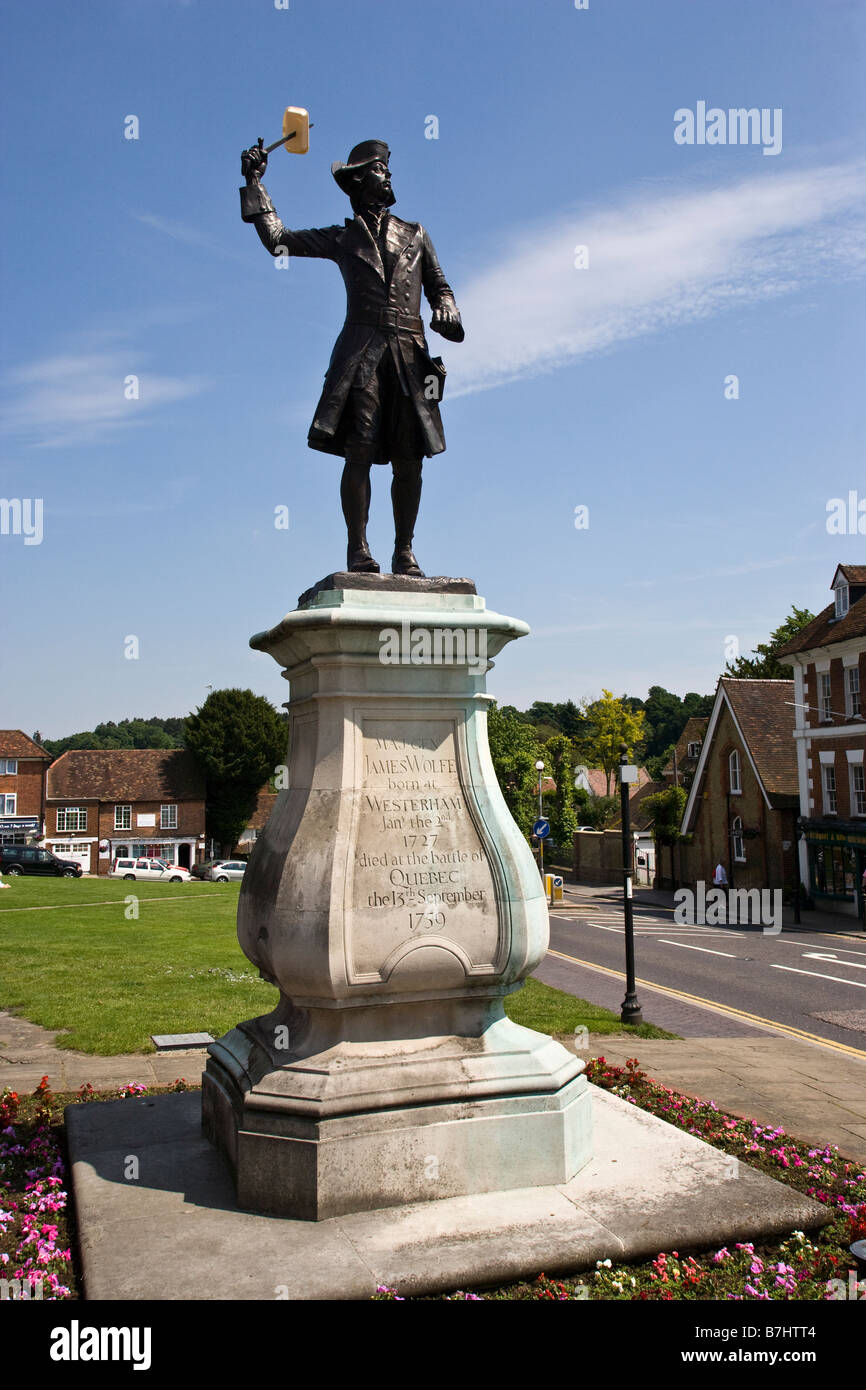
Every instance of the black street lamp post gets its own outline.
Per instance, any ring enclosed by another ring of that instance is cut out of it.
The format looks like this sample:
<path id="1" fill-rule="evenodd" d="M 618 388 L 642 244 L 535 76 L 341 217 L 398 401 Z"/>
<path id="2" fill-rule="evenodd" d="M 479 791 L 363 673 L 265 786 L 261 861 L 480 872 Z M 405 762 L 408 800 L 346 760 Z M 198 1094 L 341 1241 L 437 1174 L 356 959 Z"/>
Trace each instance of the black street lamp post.
<path id="1" fill-rule="evenodd" d="M 620 767 L 621 817 L 624 890 L 624 914 L 626 957 L 626 995 L 621 1007 L 621 1022 L 636 1025 L 643 1022 L 641 1009 L 636 994 L 634 944 L 632 872 L 634 850 L 630 826 L 630 784 L 636 780 L 637 769 L 627 763 L 627 746 L 624 742 L 621 746 Z"/>

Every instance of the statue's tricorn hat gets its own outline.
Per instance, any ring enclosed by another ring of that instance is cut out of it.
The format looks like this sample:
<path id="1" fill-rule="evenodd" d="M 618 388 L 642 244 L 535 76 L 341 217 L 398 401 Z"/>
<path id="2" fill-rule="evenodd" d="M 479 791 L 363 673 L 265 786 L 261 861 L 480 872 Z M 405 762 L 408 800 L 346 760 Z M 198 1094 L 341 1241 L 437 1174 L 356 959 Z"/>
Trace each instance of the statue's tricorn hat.
<path id="1" fill-rule="evenodd" d="M 344 193 L 351 194 L 354 177 L 367 166 L 380 159 L 387 165 L 390 157 L 390 149 L 385 141 L 375 140 L 368 140 L 360 143 L 351 150 L 347 163 L 336 162 L 332 163 L 331 170 L 333 176 Z"/>

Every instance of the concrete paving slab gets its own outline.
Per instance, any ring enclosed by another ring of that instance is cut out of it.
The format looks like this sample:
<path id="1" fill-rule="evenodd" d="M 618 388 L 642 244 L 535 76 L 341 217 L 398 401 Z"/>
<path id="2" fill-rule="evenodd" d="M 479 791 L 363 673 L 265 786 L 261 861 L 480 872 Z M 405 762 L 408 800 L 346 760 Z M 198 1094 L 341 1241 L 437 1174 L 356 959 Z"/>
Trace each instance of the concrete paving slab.
<path id="1" fill-rule="evenodd" d="M 780 1125 L 787 1133 L 819 1148 L 834 1144 L 845 1157 L 866 1165 L 866 1143 L 858 1127 L 866 1116 L 866 1057 L 829 1050 L 792 1038 L 738 1039 L 690 1039 L 686 1042 L 614 1038 L 591 1035 L 589 1053 L 621 1066 L 629 1056 L 637 1055 L 644 1071 L 658 1082 L 673 1089 L 714 1102 L 722 1110 L 775 1127 Z"/>
<path id="2" fill-rule="evenodd" d="M 238 1210 L 228 1167 L 200 1133 L 200 1096 L 196 1092 L 67 1107 L 66 1118 L 86 1295 L 91 1300 L 363 1299 L 381 1283 L 415 1295 L 592 1268 L 598 1259 L 640 1259 L 664 1249 L 699 1250 L 746 1238 L 757 1240 L 826 1224 L 826 1209 L 612 1095 L 592 1087 L 595 1157 L 569 1184 L 429 1202 L 307 1223 Z M 137 1178 L 129 1179 L 131 1156 L 137 1160 Z"/>

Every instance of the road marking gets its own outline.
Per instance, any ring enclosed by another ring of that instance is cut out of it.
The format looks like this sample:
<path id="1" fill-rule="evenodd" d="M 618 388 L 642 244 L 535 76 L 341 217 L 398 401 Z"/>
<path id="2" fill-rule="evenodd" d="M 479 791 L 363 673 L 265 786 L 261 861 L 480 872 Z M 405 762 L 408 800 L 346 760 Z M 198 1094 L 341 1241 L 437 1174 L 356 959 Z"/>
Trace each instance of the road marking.
<path id="1" fill-rule="evenodd" d="M 777 964 L 772 964 L 770 968 L 774 968 L 800 974 L 846 984 L 855 987 L 866 988 L 866 982 L 848 980 L 840 977 L 834 977 L 820 973 Z M 847 964 L 847 962 L 839 962 L 840 966 Z"/>
<path id="2" fill-rule="evenodd" d="M 658 938 L 660 944 L 667 944 L 675 946 L 679 946 L 685 949 L 690 949 L 725 957 L 739 959 L 735 954 L 687 944 Z"/>
<path id="3" fill-rule="evenodd" d="M 831 952 L 829 953 L 816 952 L 802 952 L 804 958 L 832 961 L 854 968 L 866 969 L 866 965 L 862 965 L 856 962 L 844 961 L 839 961 L 836 953 Z M 865 954 L 858 952 L 850 952 L 847 954 Z"/>
<path id="4" fill-rule="evenodd" d="M 662 994 L 704 1007 L 730 1017 L 743 1020 L 764 1028 L 839 1051 L 860 1059 L 866 1059 L 866 1051 L 784 1024 L 700 997 L 643 979 L 638 977 L 636 983 L 655 990 Z M 625 981 L 625 973 L 549 949 L 547 954 Z"/>

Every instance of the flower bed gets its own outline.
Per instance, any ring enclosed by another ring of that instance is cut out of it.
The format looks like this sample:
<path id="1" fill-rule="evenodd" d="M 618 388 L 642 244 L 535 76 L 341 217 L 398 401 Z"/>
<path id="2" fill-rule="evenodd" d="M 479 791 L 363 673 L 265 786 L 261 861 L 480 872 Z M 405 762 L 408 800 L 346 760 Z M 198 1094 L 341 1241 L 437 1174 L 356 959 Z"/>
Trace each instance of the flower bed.
<path id="1" fill-rule="evenodd" d="M 0 1297 L 42 1300 L 61 1300 L 78 1297 L 78 1283 L 72 1256 L 75 1239 L 74 1223 L 69 1207 L 62 1107 L 67 1103 L 134 1097 L 147 1092 L 140 1083 L 129 1083 L 112 1094 L 98 1094 L 89 1083 L 81 1087 L 77 1095 L 54 1096 L 45 1076 L 31 1096 L 21 1097 L 7 1086 L 0 1096 L 0 1280 L 6 1281 Z M 179 1078 L 168 1090 L 187 1090 L 187 1083 Z"/>
<path id="2" fill-rule="evenodd" d="M 856 1267 L 848 1245 L 866 1235 L 866 1175 L 860 1167 L 840 1157 L 835 1147 L 814 1148 L 787 1135 L 783 1129 L 724 1114 L 714 1103 L 679 1094 L 649 1078 L 633 1057 L 621 1068 L 599 1057 L 586 1064 L 588 1080 L 828 1206 L 831 1220 L 813 1240 L 798 1230 L 778 1245 L 757 1247 L 748 1241 L 710 1253 L 661 1252 L 653 1261 L 640 1265 L 616 1264 L 609 1259 L 598 1262 L 594 1271 L 558 1281 L 540 1273 L 536 1280 L 484 1292 L 483 1298 L 497 1300 L 748 1300 L 832 1300 L 850 1297 L 849 1271 Z M 396 1290 L 383 1286 L 373 1298 L 384 1301 L 399 1298 Z M 460 1291 L 447 1296 L 454 1301 L 476 1296 Z"/>
<path id="3" fill-rule="evenodd" d="M 511 1300 L 640 1300 L 651 1299 L 822 1300 L 848 1297 L 848 1272 L 855 1263 L 847 1248 L 855 1240 L 866 1238 L 866 1174 L 832 1148 L 814 1149 L 775 1128 L 724 1114 L 713 1103 L 681 1095 L 647 1077 L 633 1057 L 621 1068 L 599 1057 L 586 1065 L 590 1081 L 816 1199 L 829 1209 L 830 1222 L 814 1240 L 797 1231 L 778 1245 L 757 1247 L 748 1241 L 710 1253 L 661 1252 L 652 1262 L 630 1266 L 601 1260 L 593 1271 L 568 1279 L 552 1279 L 541 1273 L 535 1280 L 482 1293 L 460 1289 L 443 1297 L 448 1301 Z M 71 1253 L 75 1243 L 74 1221 L 68 1205 L 62 1106 L 190 1089 L 182 1077 L 168 1087 L 149 1089 L 132 1082 L 106 1095 L 85 1084 L 76 1095 L 53 1096 L 45 1076 L 32 1096 L 22 1098 L 7 1088 L 0 1096 L 0 1279 L 21 1283 L 11 1296 L 64 1300 L 80 1296 Z M 382 1285 L 373 1298 L 403 1302 L 397 1290 Z"/>

